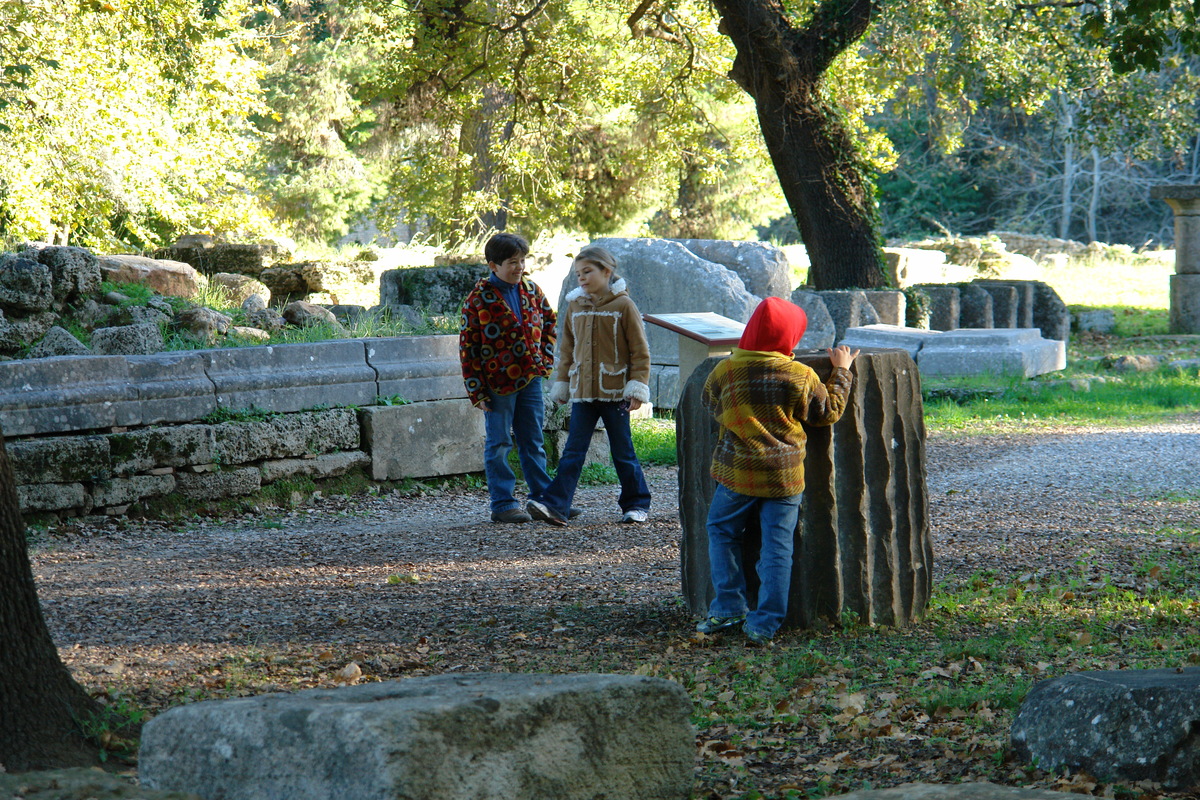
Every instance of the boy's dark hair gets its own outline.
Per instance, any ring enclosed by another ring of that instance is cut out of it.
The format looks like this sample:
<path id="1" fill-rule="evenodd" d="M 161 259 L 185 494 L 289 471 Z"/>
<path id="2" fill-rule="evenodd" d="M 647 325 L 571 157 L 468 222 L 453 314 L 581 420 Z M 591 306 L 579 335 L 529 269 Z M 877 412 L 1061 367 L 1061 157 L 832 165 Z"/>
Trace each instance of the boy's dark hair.
<path id="1" fill-rule="evenodd" d="M 484 254 L 488 263 L 500 264 L 515 255 L 528 255 L 530 247 L 527 241 L 518 235 L 506 233 L 499 233 L 492 236 L 485 245 Z"/>

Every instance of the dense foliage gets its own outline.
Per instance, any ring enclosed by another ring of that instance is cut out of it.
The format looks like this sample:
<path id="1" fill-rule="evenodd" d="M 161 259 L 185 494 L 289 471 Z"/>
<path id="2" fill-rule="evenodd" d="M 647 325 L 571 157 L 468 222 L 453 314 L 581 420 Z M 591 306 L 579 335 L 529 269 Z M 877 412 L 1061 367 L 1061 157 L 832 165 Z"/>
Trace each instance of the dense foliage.
<path id="1" fill-rule="evenodd" d="M 563 229 L 598 234 L 747 238 L 756 231 L 786 239 L 789 213 L 759 129 L 765 113 L 729 77 L 735 53 L 712 5 L 698 0 L 406 0 L 0 0 L 0 239 L 65 241 L 100 248 L 149 249 L 190 231 L 256 237 L 272 232 L 332 243 L 353 229 L 391 231 L 400 221 L 448 241 L 506 225 L 530 234 Z M 855 143 L 851 157 L 876 184 L 882 234 L 897 238 L 941 229 L 970 234 L 1001 228 L 1141 245 L 1170 239 L 1170 212 L 1147 196 L 1151 184 L 1200 180 L 1194 11 L 1189 4 L 1133 1 L 1124 7 L 905 0 L 876 6 L 867 35 L 832 61 L 819 90 Z M 796 31 L 811 23 L 818 4 L 801 0 L 777 5 Z"/>

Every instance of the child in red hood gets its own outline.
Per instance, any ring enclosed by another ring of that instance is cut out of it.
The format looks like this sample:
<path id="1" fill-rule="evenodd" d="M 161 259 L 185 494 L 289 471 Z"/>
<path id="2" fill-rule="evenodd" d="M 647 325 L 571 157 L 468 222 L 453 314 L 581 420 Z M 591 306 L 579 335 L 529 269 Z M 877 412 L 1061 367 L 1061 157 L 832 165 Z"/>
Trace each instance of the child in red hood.
<path id="1" fill-rule="evenodd" d="M 796 304 L 771 296 L 758 304 L 731 356 L 714 367 L 704 386 L 703 403 L 722 427 L 710 470 L 717 484 L 707 521 L 711 575 L 716 592 L 707 617 L 696 629 L 708 635 L 740 625 L 752 645 L 769 646 L 787 614 L 794 535 L 804 488 L 805 426 L 828 426 L 836 422 L 844 411 L 853 381 L 850 367 L 859 353 L 843 345 L 828 351 L 834 371 L 824 385 L 812 369 L 794 360 L 793 353 L 807 325 L 806 313 Z M 742 538 L 749 515 L 758 515 L 763 539 L 756 568 L 760 582 L 756 608 L 749 610 L 741 559 Z"/>

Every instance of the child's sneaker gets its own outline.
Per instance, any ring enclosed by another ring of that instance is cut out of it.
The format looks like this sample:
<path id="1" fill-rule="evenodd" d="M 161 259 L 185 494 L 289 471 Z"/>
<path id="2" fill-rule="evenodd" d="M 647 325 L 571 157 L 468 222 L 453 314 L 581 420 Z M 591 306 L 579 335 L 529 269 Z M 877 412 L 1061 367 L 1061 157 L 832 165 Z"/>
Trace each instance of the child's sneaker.
<path id="1" fill-rule="evenodd" d="M 696 631 L 705 634 L 714 634 L 735 626 L 741 623 L 745 620 L 745 615 L 736 615 L 738 616 L 727 617 L 711 616 L 696 625 Z"/>
<path id="2" fill-rule="evenodd" d="M 752 631 L 743 627 L 743 632 L 747 638 L 747 647 L 770 648 L 774 647 L 774 637 Z"/>
<path id="3" fill-rule="evenodd" d="M 629 524 L 644 523 L 648 521 L 648 512 L 643 509 L 631 509 L 624 512 L 621 522 Z"/>

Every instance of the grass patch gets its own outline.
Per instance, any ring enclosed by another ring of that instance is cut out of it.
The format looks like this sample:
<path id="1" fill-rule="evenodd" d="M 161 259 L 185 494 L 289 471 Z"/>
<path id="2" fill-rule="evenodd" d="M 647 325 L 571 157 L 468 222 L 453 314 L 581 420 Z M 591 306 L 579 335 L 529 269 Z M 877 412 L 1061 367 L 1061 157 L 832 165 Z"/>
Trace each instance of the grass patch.
<path id="1" fill-rule="evenodd" d="M 631 433 L 636 453 L 643 465 L 656 466 L 675 466 L 677 462 L 675 421 L 673 417 L 656 417 L 647 419 L 631 419 Z"/>
<path id="2" fill-rule="evenodd" d="M 1128 373 L 1099 380 L 1094 377 L 1082 376 L 1076 380 L 964 382 L 957 384 L 957 399 L 939 394 L 948 385 L 926 386 L 925 421 L 930 430 L 953 431 L 994 430 L 995 426 L 1048 425 L 1117 425 L 1152 422 L 1173 418 L 1182 413 L 1200 410 L 1200 375 L 1194 371 L 1160 370 L 1144 373 Z"/>

